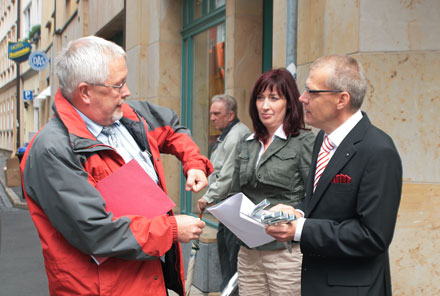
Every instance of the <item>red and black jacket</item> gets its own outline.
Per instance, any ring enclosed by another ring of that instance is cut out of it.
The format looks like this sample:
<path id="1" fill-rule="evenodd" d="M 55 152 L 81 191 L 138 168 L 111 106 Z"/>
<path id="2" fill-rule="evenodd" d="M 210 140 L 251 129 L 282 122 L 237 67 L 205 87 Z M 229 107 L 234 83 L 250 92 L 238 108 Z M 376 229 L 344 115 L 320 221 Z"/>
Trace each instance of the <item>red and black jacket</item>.
<path id="1" fill-rule="evenodd" d="M 21 163 L 24 193 L 33 220 L 37 228 L 42 245 L 51 295 L 166 295 L 165 283 L 181 295 L 184 295 L 184 274 L 180 246 L 177 242 L 177 225 L 172 213 L 150 219 L 140 216 L 130 216 L 116 217 L 106 210 L 105 201 L 95 188 L 95 184 L 125 164 L 123 158 L 112 148 L 96 140 L 72 105 L 66 100 L 58 89 L 53 107 L 55 114 L 48 124 L 36 135 L 29 145 Z M 209 175 L 213 169 L 208 159 L 200 154 L 199 148 L 193 141 L 188 130 L 179 125 L 177 114 L 169 109 L 146 102 L 130 101 L 122 105 L 123 115 L 121 121 L 127 128 L 142 150 L 149 150 L 161 187 L 166 192 L 165 176 L 160 153 L 175 155 L 182 163 L 185 176 L 189 169 L 197 168 Z M 91 261 L 91 255 L 99 257 L 111 257 L 99 266 Z M 164 269 L 160 257 L 166 254 L 167 261 L 174 260 L 170 268 L 170 261 Z"/>

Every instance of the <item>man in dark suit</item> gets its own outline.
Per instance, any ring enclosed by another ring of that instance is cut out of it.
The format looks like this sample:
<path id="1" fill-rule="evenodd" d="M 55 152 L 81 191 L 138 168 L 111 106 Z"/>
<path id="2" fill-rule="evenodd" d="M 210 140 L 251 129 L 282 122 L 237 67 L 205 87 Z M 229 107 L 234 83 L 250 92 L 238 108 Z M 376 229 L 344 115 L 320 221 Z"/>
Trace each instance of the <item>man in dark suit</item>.
<path id="1" fill-rule="evenodd" d="M 400 158 L 391 138 L 381 130 L 371 124 L 366 114 L 360 110 L 367 86 L 367 80 L 361 65 L 354 58 L 346 56 L 326 56 L 319 59 L 312 64 L 306 83 L 306 89 L 300 98 L 306 110 L 306 123 L 320 129 L 314 146 L 311 169 L 308 179 L 306 197 L 298 210 L 285 206 L 273 207 L 273 211 L 279 210 L 295 212 L 299 218 L 296 222 L 268 227 L 266 232 L 280 241 L 299 241 L 303 255 L 302 274 L 302 296 L 346 295 L 371 296 L 392 295 L 388 249 L 393 236 L 401 194 L 402 182 L 402 168 Z"/>

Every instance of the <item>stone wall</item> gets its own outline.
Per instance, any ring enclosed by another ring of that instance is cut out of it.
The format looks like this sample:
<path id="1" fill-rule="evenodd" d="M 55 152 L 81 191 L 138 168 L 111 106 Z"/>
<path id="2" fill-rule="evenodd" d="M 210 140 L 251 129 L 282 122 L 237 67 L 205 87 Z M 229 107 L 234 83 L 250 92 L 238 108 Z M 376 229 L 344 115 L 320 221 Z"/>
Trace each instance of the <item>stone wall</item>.
<path id="1" fill-rule="evenodd" d="M 440 64 L 440 2 L 433 0 L 391 0 L 387 1 L 375 0 L 358 0 L 354 1 L 332 0 L 309 1 L 299 0 L 298 37 L 298 84 L 302 90 L 310 63 L 320 56 L 331 54 L 349 54 L 361 61 L 366 71 L 369 82 L 369 88 L 362 109 L 367 112 L 372 122 L 392 137 L 402 158 L 404 183 L 402 197 L 394 239 L 390 249 L 393 286 L 394 293 L 399 296 L 426 295 L 436 295 L 440 293 L 438 250 L 440 246 L 439 237 L 440 168 L 440 135 L 438 125 L 438 119 L 440 112 L 440 78 L 438 71 Z"/>

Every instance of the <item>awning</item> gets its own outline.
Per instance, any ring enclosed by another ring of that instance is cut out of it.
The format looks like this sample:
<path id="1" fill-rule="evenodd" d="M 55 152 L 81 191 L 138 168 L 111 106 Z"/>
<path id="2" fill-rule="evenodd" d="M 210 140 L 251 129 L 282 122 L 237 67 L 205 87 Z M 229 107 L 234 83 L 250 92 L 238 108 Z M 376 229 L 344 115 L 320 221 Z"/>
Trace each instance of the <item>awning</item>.
<path id="1" fill-rule="evenodd" d="M 36 99 L 45 99 L 51 95 L 50 86 L 49 86 L 37 95 Z"/>

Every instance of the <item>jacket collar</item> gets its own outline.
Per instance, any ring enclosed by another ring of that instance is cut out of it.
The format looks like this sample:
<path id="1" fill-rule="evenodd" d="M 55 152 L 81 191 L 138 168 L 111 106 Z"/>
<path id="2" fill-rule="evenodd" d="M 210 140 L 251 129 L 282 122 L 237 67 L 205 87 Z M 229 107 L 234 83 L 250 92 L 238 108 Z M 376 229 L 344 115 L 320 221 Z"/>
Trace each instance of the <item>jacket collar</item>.
<path id="1" fill-rule="evenodd" d="M 331 141 L 335 146 L 337 148 L 349 133 L 356 125 L 362 118 L 362 112 L 359 110 L 352 115 L 342 124 L 331 133 L 328 136 Z"/>
<path id="2" fill-rule="evenodd" d="M 223 141 L 232 128 L 240 121 L 238 118 L 235 118 L 226 128 L 221 134 L 218 139 L 218 141 Z"/>
<path id="3" fill-rule="evenodd" d="M 98 124 L 93 121 L 80 111 L 76 108 L 74 106 L 74 108 L 78 113 L 81 117 L 84 122 L 85 122 L 87 129 L 91 132 L 93 136 L 97 138 L 100 133 L 102 132 L 103 126 L 102 126 Z M 118 121 L 117 121 L 118 123 L 120 122 Z"/>
<path id="4" fill-rule="evenodd" d="M 95 140 L 95 138 L 90 132 L 87 128 L 85 123 L 81 117 L 70 102 L 64 97 L 59 88 L 55 95 L 54 103 L 52 108 L 55 113 L 60 119 L 71 135 L 78 137 Z"/>
<path id="5" fill-rule="evenodd" d="M 284 140 L 287 140 L 288 136 L 287 138 L 286 132 L 285 134 L 283 127 L 283 124 L 281 124 L 278 129 L 277 129 L 272 137 L 271 142 L 276 138 L 274 137 L 278 137 Z M 256 139 L 255 138 L 255 133 L 252 133 L 244 140 L 249 141 Z"/>
<path id="6" fill-rule="evenodd" d="M 95 136 L 91 133 L 83 119 L 72 104 L 65 98 L 59 88 L 55 95 L 54 103 L 52 108 L 57 117 L 61 120 L 68 131 L 72 145 L 75 150 L 81 150 L 89 148 L 92 146 L 102 145 L 102 143 L 97 141 Z M 139 122 L 140 120 L 136 113 L 127 103 L 123 103 L 122 106 L 123 117 L 120 121 L 125 125 L 129 122 Z"/>
<path id="7" fill-rule="evenodd" d="M 276 131 L 273 136 L 270 144 L 266 151 L 265 150 L 263 154 L 263 143 L 255 138 L 255 133 L 251 134 L 250 136 L 246 138 L 246 141 L 255 141 L 258 145 L 259 149 L 258 156 L 258 163 L 257 167 L 259 167 L 265 163 L 273 155 L 283 148 L 288 142 L 292 134 L 286 135 L 282 124 Z"/>
<path id="8" fill-rule="evenodd" d="M 223 142 L 227 135 L 231 130 L 240 120 L 237 118 L 235 118 L 223 131 L 217 139 L 213 146 L 212 145 L 211 152 L 215 150 L 218 147 L 219 143 Z"/>

